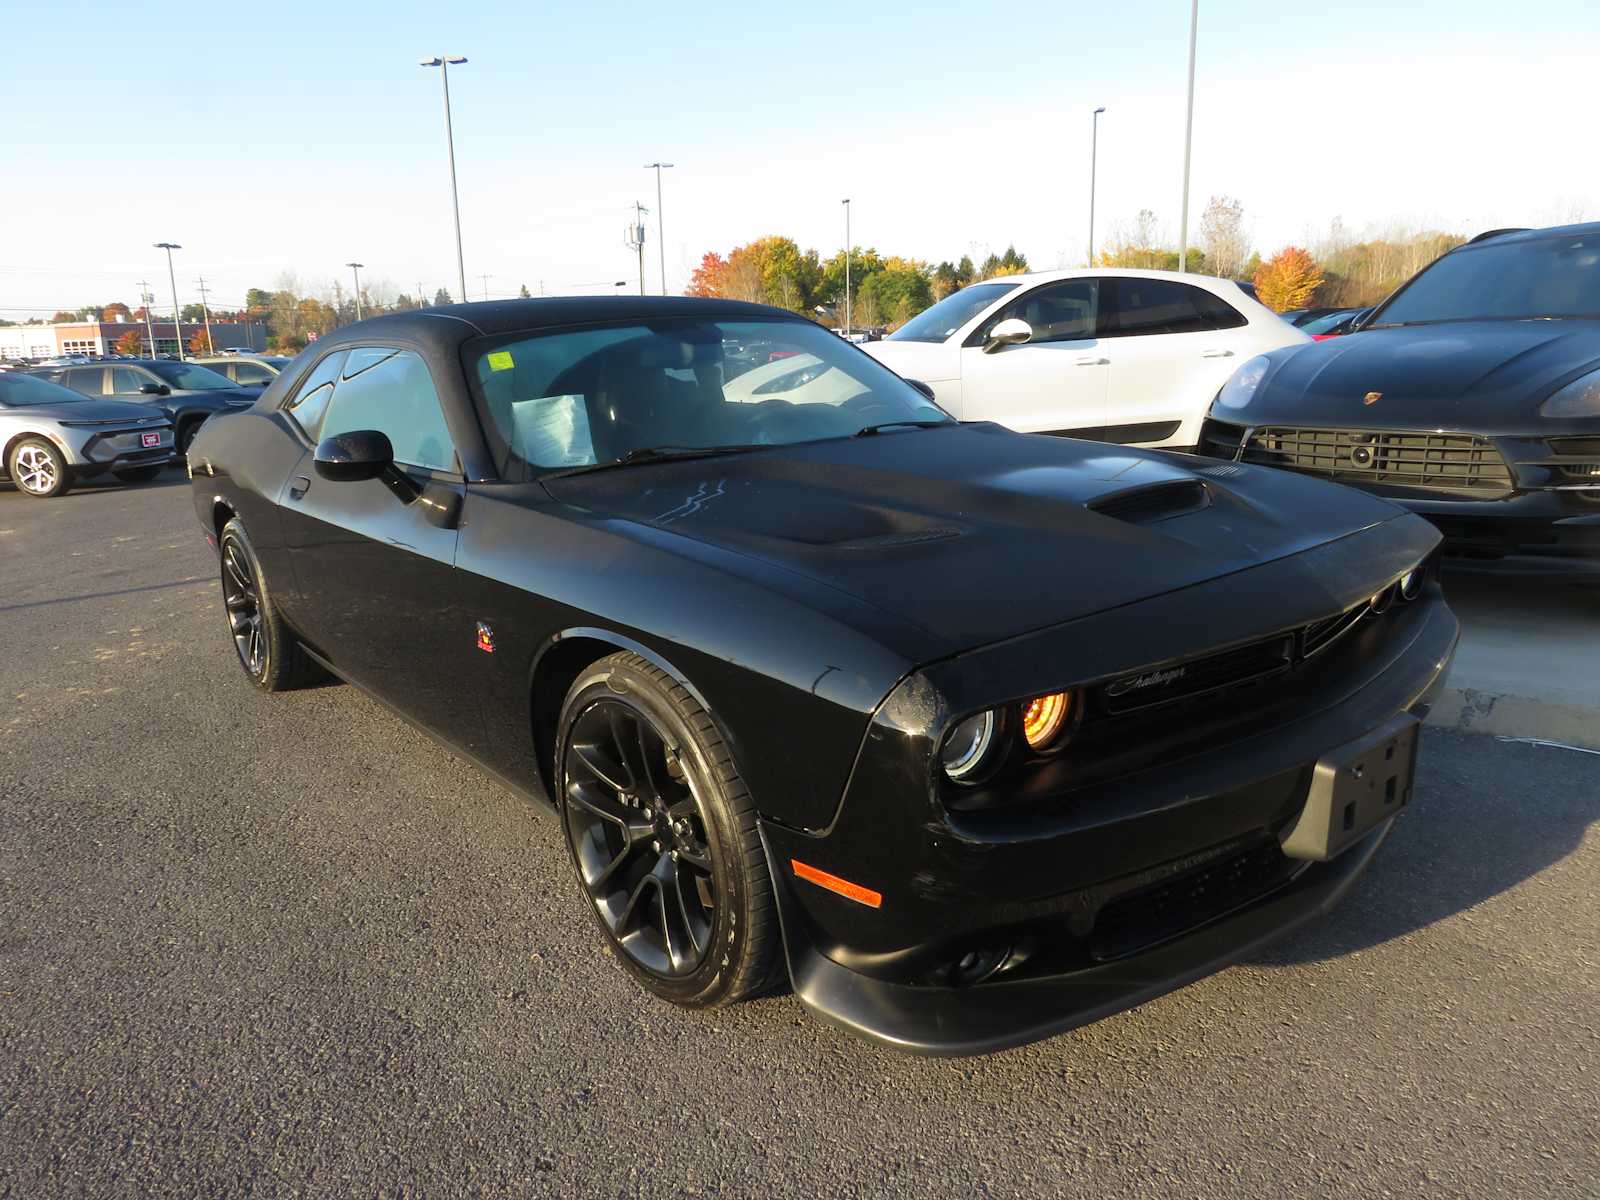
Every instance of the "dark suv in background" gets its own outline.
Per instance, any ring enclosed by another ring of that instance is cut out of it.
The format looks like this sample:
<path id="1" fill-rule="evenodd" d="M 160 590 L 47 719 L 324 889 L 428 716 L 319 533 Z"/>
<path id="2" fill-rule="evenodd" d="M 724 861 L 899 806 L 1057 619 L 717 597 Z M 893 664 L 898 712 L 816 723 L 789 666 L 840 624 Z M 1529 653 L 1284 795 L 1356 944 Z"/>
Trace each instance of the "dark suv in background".
<path id="1" fill-rule="evenodd" d="M 124 359 L 91 364 L 39 368 L 31 373 L 61 384 L 85 396 L 113 398 L 148 404 L 164 412 L 173 425 L 178 453 L 186 454 L 189 443 L 205 419 L 215 413 L 251 406 L 261 394 L 258 388 L 241 388 L 221 374 L 193 363 L 156 359 Z"/>
<path id="2" fill-rule="evenodd" d="M 1353 336 L 1285 347 L 1245 362 L 1220 390 L 1201 431 L 1200 454 L 1272 465 L 1349 483 L 1392 499 L 1435 522 L 1455 550 L 1494 555 L 1521 549 L 1600 553 L 1600 222 L 1535 230 L 1496 230 L 1449 252 L 1421 271 L 1356 326 Z"/>

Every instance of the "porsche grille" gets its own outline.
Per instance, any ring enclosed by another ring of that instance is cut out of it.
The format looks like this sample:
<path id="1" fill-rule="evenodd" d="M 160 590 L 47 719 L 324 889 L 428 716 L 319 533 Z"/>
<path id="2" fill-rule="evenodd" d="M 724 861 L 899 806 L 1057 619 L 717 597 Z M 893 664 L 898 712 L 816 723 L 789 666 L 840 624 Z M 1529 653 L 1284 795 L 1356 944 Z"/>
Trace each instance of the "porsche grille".
<path id="1" fill-rule="evenodd" d="M 1435 492 L 1464 493 L 1490 498 L 1510 493 L 1514 477 L 1492 441 L 1472 435 L 1377 430 L 1271 427 L 1252 430 L 1240 456 L 1245 461 L 1311 472 L 1344 482 L 1387 485 Z"/>

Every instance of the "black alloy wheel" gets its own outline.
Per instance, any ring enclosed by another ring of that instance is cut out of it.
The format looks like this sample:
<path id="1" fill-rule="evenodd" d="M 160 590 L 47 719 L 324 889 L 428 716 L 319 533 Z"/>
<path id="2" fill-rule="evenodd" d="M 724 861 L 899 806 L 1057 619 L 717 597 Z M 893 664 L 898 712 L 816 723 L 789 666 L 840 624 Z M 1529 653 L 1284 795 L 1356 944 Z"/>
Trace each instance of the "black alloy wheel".
<path id="1" fill-rule="evenodd" d="M 604 937 L 623 968 L 651 993 L 686 1007 L 706 1007 L 732 1003 L 771 988 L 784 966 L 772 887 L 753 802 L 714 721 L 682 684 L 653 664 L 633 654 L 617 653 L 592 665 L 571 685 L 558 730 L 555 776 L 563 826 L 577 877 Z"/>
<path id="2" fill-rule="evenodd" d="M 234 518 L 225 523 L 218 538 L 222 596 L 229 631 L 241 666 L 252 684 L 262 691 L 273 692 L 287 690 L 318 681 L 326 673 L 307 655 L 279 615 L 272 594 L 241 520 Z"/>
<path id="3" fill-rule="evenodd" d="M 716 912 L 716 887 L 703 819 L 697 802 L 695 781 L 679 755 L 647 715 L 621 698 L 595 700 L 580 713 L 569 730 L 565 797 L 568 834 L 583 885 L 603 923 L 627 955 L 643 969 L 663 978 L 683 978 L 701 966 L 709 949 Z"/>
<path id="4" fill-rule="evenodd" d="M 270 651 L 265 634 L 262 603 L 256 572 L 248 552 L 238 538 L 224 537 L 221 548 L 221 572 L 224 603 L 230 630 L 241 664 L 254 682 L 265 679 L 270 661 Z"/>

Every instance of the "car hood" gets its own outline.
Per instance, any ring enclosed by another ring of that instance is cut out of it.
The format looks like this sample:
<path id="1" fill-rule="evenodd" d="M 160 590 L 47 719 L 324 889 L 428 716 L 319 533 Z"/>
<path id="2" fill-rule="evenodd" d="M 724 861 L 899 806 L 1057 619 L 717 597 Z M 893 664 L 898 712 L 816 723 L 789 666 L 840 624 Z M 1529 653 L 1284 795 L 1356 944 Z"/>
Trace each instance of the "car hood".
<path id="1" fill-rule="evenodd" d="M 1382 522 L 1412 519 L 1382 499 L 1290 473 L 1094 443 L 1024 435 L 986 424 L 893 433 L 676 462 L 646 463 L 548 479 L 545 487 L 557 500 L 627 524 L 642 538 L 691 538 L 730 553 L 778 590 L 795 573 L 873 606 L 893 625 L 920 632 L 914 652 L 932 657 L 980 646 L 1175 590 L 1299 552 Z"/>
<path id="2" fill-rule="evenodd" d="M 0 408 L 0 417 L 19 416 L 65 421 L 87 421 L 115 423 L 128 423 L 152 420 L 165 420 L 165 415 L 161 410 L 145 404 L 114 400 L 87 399 L 77 402 L 66 401 L 20 408 Z"/>
<path id="3" fill-rule="evenodd" d="M 1600 365 L 1600 321 L 1567 320 L 1466 321 L 1374 330 L 1271 352 L 1272 367 L 1246 409 L 1233 414 L 1218 412 L 1232 421 L 1360 424 L 1516 432 L 1539 422 L 1538 405 L 1573 373 Z"/>
<path id="4" fill-rule="evenodd" d="M 904 378 L 930 383 L 935 383 L 959 378 L 961 374 L 960 346 L 949 341 L 938 343 L 885 340 L 862 345 L 862 350 Z"/>

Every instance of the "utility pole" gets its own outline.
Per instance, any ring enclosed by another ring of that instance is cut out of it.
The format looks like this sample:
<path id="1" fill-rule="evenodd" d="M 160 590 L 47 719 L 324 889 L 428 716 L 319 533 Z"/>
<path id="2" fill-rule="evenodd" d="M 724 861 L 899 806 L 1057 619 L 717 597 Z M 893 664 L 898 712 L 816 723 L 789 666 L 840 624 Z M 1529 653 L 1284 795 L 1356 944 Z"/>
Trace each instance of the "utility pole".
<path id="1" fill-rule="evenodd" d="M 208 355 L 215 356 L 215 351 L 209 320 L 209 310 L 207 300 L 207 286 L 202 276 L 197 279 L 197 285 L 200 293 L 207 340 Z"/>
<path id="2" fill-rule="evenodd" d="M 1189 43 L 1187 104 L 1181 215 L 1180 222 L 1180 244 L 1178 268 L 1179 273 L 1186 273 L 1187 242 L 1187 226 L 1191 157 L 1198 8 L 1199 0 L 1191 0 L 1191 25 Z"/>
<path id="3" fill-rule="evenodd" d="M 175 274 L 172 261 L 172 251 L 183 248 L 179 245 L 171 243 L 156 243 L 153 248 L 163 248 L 167 254 L 169 269 L 169 278 L 173 297 L 175 330 L 179 360 L 186 361 L 181 328 L 181 311 L 179 306 L 175 280 Z"/>
<path id="4" fill-rule="evenodd" d="M 847 338 L 851 331 L 851 244 L 850 221 L 850 198 L 845 198 L 842 202 L 845 214 L 845 255 L 846 259 L 845 268 L 845 333 Z"/>
<path id="5" fill-rule="evenodd" d="M 424 292 L 422 283 L 419 281 L 417 284 L 417 304 L 418 308 L 424 308 L 428 306 Z"/>
<path id="6" fill-rule="evenodd" d="M 655 169 L 658 195 L 658 246 L 660 258 L 662 289 L 662 295 L 668 294 L 665 260 L 664 219 L 664 208 L 662 194 L 662 170 L 672 168 L 675 164 L 658 161 L 650 164 L 645 164 L 646 169 Z"/>
<path id="7" fill-rule="evenodd" d="M 362 320 L 361 294 L 359 280 L 359 270 L 365 265 L 358 262 L 350 262 L 346 264 L 352 269 L 354 282 L 354 295 L 357 321 Z"/>
<path id="8" fill-rule="evenodd" d="M 1095 108 L 1092 118 L 1091 182 L 1089 218 L 1088 257 L 1087 266 L 1094 267 L 1094 234 L 1096 191 L 1098 116 L 1107 110 L 1103 106 Z"/>
<path id="9" fill-rule="evenodd" d="M 482 286 L 484 302 L 489 300 L 489 294 L 487 286 L 488 280 L 493 277 L 487 274 L 481 274 L 480 281 Z"/>
<path id="10" fill-rule="evenodd" d="M 152 309 L 154 299 L 153 293 L 149 289 L 148 281 L 142 280 L 138 282 L 141 289 L 141 298 L 146 316 L 148 343 L 148 354 L 153 358 L 157 352 L 153 330 Z"/>
<path id="11" fill-rule="evenodd" d="M 636 201 L 634 206 L 635 210 L 635 220 L 628 226 L 625 238 L 625 244 L 638 255 L 639 273 L 639 288 L 641 297 L 645 294 L 644 259 L 644 252 L 646 241 L 646 226 L 643 217 L 650 211 Z"/>

